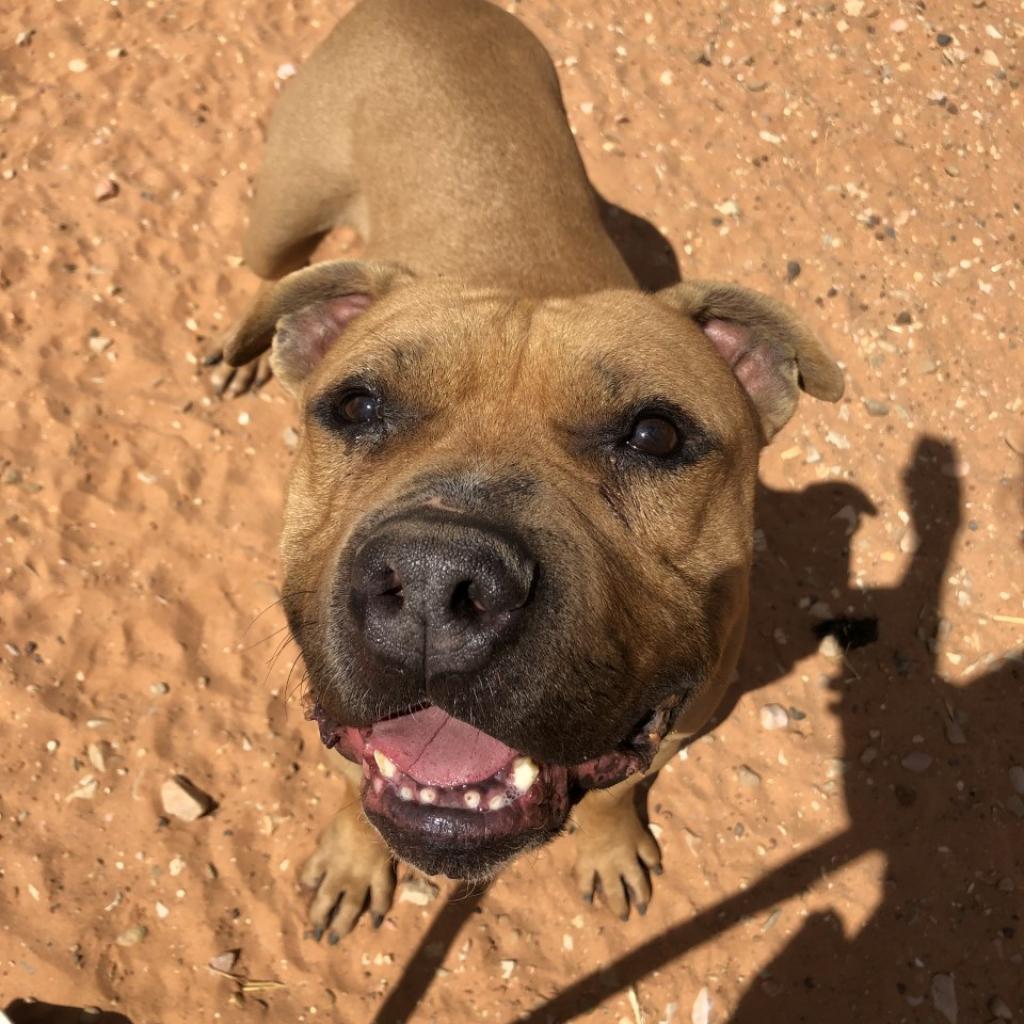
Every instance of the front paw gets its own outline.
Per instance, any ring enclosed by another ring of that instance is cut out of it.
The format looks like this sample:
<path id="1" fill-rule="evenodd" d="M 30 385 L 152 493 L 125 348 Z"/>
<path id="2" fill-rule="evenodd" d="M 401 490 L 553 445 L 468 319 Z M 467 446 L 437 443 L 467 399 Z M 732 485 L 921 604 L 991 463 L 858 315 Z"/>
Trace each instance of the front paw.
<path id="1" fill-rule="evenodd" d="M 237 397 L 246 393 L 258 391 L 272 378 L 272 372 L 269 352 L 264 352 L 250 362 L 238 367 L 229 365 L 224 359 L 223 348 L 216 347 L 201 359 L 201 367 L 206 368 L 213 367 L 208 377 L 209 388 L 219 397 Z"/>
<path id="2" fill-rule="evenodd" d="M 312 937 L 319 941 L 327 931 L 329 943 L 335 944 L 353 928 L 363 911 L 368 909 L 373 926 L 378 928 L 392 903 L 395 884 L 393 861 L 387 847 L 361 814 L 356 802 L 338 813 L 325 831 L 316 850 L 303 866 L 300 873 L 301 885 L 315 892 L 308 912 Z"/>
<path id="3" fill-rule="evenodd" d="M 650 831 L 640 820 L 630 799 L 605 807 L 587 809 L 585 800 L 577 812 L 577 856 L 574 872 L 577 887 L 584 902 L 592 903 L 595 892 L 600 892 L 608 908 L 622 920 L 628 920 L 631 905 L 641 916 L 645 914 L 652 895 L 650 874 L 661 875 L 661 856 L 659 846 Z"/>

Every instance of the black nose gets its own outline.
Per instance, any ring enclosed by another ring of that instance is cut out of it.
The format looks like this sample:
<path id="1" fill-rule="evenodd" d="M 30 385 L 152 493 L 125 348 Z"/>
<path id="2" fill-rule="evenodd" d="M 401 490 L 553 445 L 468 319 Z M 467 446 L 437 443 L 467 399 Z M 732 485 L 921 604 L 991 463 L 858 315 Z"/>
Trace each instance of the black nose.
<path id="1" fill-rule="evenodd" d="M 537 565 L 519 541 L 494 527 L 431 511 L 385 523 L 361 545 L 353 560 L 351 574 L 351 609 L 369 647 L 387 659 L 413 669 L 424 669 L 427 675 L 476 670 L 488 661 L 497 647 L 513 638 L 532 596 Z"/>

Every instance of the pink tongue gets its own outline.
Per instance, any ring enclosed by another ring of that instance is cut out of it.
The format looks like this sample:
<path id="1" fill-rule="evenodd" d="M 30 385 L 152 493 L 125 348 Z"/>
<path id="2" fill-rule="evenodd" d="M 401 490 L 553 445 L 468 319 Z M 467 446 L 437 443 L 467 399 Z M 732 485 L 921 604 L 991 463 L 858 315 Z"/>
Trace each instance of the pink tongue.
<path id="1" fill-rule="evenodd" d="M 486 779 L 508 764 L 517 752 L 479 730 L 454 718 L 438 707 L 432 706 L 418 712 L 382 722 L 373 727 L 369 738 L 372 746 L 384 754 L 402 771 L 421 783 L 445 787 L 458 786 Z"/>

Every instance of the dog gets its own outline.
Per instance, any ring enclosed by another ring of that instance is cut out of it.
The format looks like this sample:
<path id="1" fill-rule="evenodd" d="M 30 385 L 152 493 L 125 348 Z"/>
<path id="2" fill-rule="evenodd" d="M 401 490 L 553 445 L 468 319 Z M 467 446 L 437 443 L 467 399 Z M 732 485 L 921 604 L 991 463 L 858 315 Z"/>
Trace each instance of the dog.
<path id="1" fill-rule="evenodd" d="M 645 294 L 606 228 L 606 206 L 588 179 L 566 119 L 556 72 L 542 45 L 516 18 L 482 0 L 365 0 L 343 19 L 284 89 L 273 113 L 242 255 L 263 282 L 249 311 L 227 335 L 224 359 L 257 382 L 269 353 L 274 373 L 297 402 L 303 425 L 288 488 L 283 532 L 284 608 L 308 670 L 312 716 L 358 799 L 345 800 L 300 876 L 314 892 L 309 915 L 314 936 L 338 940 L 366 910 L 378 925 L 393 899 L 395 857 L 433 874 L 478 879 L 575 824 L 577 886 L 586 899 L 597 889 L 618 916 L 645 911 L 660 862 L 658 845 L 637 814 L 634 790 L 710 720 L 733 673 L 746 628 L 758 453 L 792 416 L 800 391 L 834 403 L 844 390 L 837 364 L 788 307 L 739 285 L 691 280 Z M 341 223 L 353 226 L 366 242 L 366 260 L 307 264 L 322 236 Z"/>

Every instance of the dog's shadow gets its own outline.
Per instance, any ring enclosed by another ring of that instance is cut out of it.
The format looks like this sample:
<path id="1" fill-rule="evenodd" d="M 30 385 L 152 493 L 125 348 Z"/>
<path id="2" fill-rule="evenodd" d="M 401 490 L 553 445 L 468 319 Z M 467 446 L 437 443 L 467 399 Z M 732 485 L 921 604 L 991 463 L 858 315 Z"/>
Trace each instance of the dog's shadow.
<path id="1" fill-rule="evenodd" d="M 604 227 L 642 290 L 650 293 L 680 283 L 681 277 L 677 256 L 671 244 L 657 228 L 644 218 L 598 196 Z"/>

